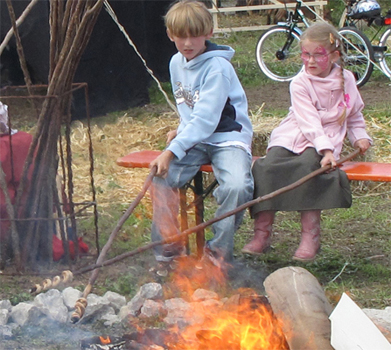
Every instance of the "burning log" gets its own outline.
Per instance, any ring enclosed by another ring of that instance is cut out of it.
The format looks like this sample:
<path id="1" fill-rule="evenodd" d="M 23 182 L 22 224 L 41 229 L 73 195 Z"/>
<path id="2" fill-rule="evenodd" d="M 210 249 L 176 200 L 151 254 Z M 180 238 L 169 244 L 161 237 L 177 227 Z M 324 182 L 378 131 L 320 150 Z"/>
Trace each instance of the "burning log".
<path id="1" fill-rule="evenodd" d="M 81 349 L 84 350 L 167 350 L 165 349 L 179 350 L 183 348 L 176 346 L 172 347 L 172 343 L 179 343 L 180 336 L 169 331 L 157 329 L 145 329 L 144 331 L 129 333 L 131 334 L 126 334 L 121 337 L 115 336 L 96 336 L 84 339 L 81 342 Z"/>
<path id="2" fill-rule="evenodd" d="M 271 306 L 275 314 L 282 320 L 284 333 L 285 333 L 291 350 L 331 350 L 333 349 L 330 343 L 331 333 L 331 324 L 329 318 L 332 308 L 327 299 L 322 288 L 316 278 L 305 269 L 300 267 L 286 267 L 276 271 L 267 277 L 264 284 Z"/>
<path id="3" fill-rule="evenodd" d="M 73 278 L 73 274 L 70 270 L 66 270 L 62 272 L 61 277 L 60 276 L 56 276 L 51 279 L 46 279 L 42 282 L 42 286 L 41 284 L 35 284 L 35 286 L 30 289 L 30 293 L 33 294 L 38 294 L 44 291 L 46 291 L 53 288 L 56 288 L 61 285 L 67 285 L 67 284 L 72 282 Z"/>
<path id="4" fill-rule="evenodd" d="M 99 336 L 95 336 L 93 337 L 92 337 L 81 340 L 80 344 L 82 350 L 88 350 L 86 349 L 96 350 L 100 349 L 105 350 L 117 349 L 118 350 L 125 349 L 126 341 L 123 337 L 118 338 L 120 337 Z"/>

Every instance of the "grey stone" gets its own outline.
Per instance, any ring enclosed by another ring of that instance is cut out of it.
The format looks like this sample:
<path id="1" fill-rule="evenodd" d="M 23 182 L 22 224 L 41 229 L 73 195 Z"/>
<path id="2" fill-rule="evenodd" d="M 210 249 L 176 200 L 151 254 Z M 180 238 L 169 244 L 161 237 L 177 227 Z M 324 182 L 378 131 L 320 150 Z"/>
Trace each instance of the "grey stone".
<path id="1" fill-rule="evenodd" d="M 126 298 L 123 296 L 119 294 L 114 292 L 109 291 L 104 294 L 103 299 L 108 301 L 109 303 L 115 310 L 117 313 L 121 308 L 122 306 L 126 305 Z"/>
<path id="2" fill-rule="evenodd" d="M 68 308 L 64 304 L 63 297 L 60 291 L 56 289 L 52 289 L 47 292 L 37 295 L 34 300 L 34 305 L 38 307 L 41 311 L 51 319 L 63 323 L 67 322 L 68 318 Z"/>
<path id="3" fill-rule="evenodd" d="M 116 323 L 120 323 L 121 321 L 121 320 L 117 315 L 113 314 L 106 314 L 108 315 L 103 315 L 101 319 L 104 321 L 104 325 L 109 327 L 115 324 Z"/>
<path id="4" fill-rule="evenodd" d="M 209 310 L 217 309 L 223 306 L 223 302 L 222 302 L 218 300 L 212 299 L 208 299 L 210 300 L 205 300 L 200 303 L 204 309 Z"/>
<path id="5" fill-rule="evenodd" d="M 129 312 L 132 316 L 137 316 L 140 312 L 141 308 L 143 305 L 146 299 L 143 297 L 141 295 L 140 290 L 127 304 Z"/>
<path id="6" fill-rule="evenodd" d="M 105 299 L 101 296 L 99 296 L 93 293 L 90 293 L 87 297 L 87 301 L 88 303 L 87 307 L 91 306 L 95 306 L 101 304 L 109 305 L 110 303 L 109 301 Z"/>
<path id="7" fill-rule="evenodd" d="M 212 291 L 199 288 L 193 293 L 192 298 L 193 301 L 201 301 L 211 299 L 219 299 L 218 294 Z"/>
<path id="8" fill-rule="evenodd" d="M 140 317 L 149 318 L 161 317 L 166 315 L 167 313 L 162 302 L 151 300 L 149 299 L 144 302 L 140 312 Z"/>
<path id="9" fill-rule="evenodd" d="M 7 324 L 8 322 L 10 312 L 6 309 L 0 309 L 0 326 L 3 326 Z"/>
<path id="10" fill-rule="evenodd" d="M 75 306 L 77 300 L 82 296 L 82 292 L 76 289 L 71 287 L 66 287 L 62 292 L 62 294 L 65 306 L 69 309 L 67 310 L 73 310 Z"/>
<path id="11" fill-rule="evenodd" d="M 91 323 L 103 317 L 103 315 L 112 315 L 116 313 L 113 307 L 111 307 L 109 301 L 100 296 L 91 293 L 87 297 L 87 301 L 88 303 L 84 315 L 80 321 L 82 323 Z"/>
<path id="12" fill-rule="evenodd" d="M 0 303 L 0 309 L 5 309 L 9 311 L 11 311 L 12 307 L 12 305 L 10 301 L 8 300 L 1 300 Z"/>
<path id="13" fill-rule="evenodd" d="M 130 306 L 129 303 L 127 305 L 123 306 L 120 310 L 118 314 L 120 321 L 122 321 L 130 315 L 135 316 L 132 313 L 131 304 Z"/>
<path id="14" fill-rule="evenodd" d="M 386 307 L 386 308 L 382 310 L 376 309 L 363 309 L 363 311 L 372 321 L 382 332 L 391 343 L 391 307 Z"/>
<path id="15" fill-rule="evenodd" d="M 147 283 L 140 288 L 139 292 L 141 297 L 145 299 L 160 300 L 163 298 L 163 289 L 161 284 L 157 283 Z"/>
<path id="16" fill-rule="evenodd" d="M 10 323 L 12 324 L 0 326 L 0 339 L 7 340 L 12 339 L 13 337 L 13 332 L 16 328 L 20 327 L 15 323 Z"/>
<path id="17" fill-rule="evenodd" d="M 41 318 L 45 315 L 38 307 L 30 303 L 22 302 L 12 308 L 9 320 L 14 322 L 20 326 L 24 326 L 26 324 L 35 324 Z"/>
<path id="18" fill-rule="evenodd" d="M 168 325 L 176 325 L 180 328 L 183 328 L 189 325 L 200 324 L 202 323 L 204 319 L 202 315 L 197 311 L 195 307 L 198 303 L 191 304 L 187 302 L 181 298 L 171 298 L 173 299 L 166 300 L 164 304 L 168 312 L 167 316 L 162 320 Z"/>

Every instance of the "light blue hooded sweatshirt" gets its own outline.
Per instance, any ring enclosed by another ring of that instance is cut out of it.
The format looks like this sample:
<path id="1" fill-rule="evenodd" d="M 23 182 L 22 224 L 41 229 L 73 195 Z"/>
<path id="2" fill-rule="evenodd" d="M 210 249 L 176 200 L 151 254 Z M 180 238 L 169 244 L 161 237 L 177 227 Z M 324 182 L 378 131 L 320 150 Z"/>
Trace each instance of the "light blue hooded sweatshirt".
<path id="1" fill-rule="evenodd" d="M 230 46 L 219 46 L 206 41 L 206 52 L 189 61 L 179 52 L 173 56 L 170 62 L 170 74 L 173 91 L 180 117 L 180 124 L 177 130 L 177 136 L 172 140 L 167 149 L 174 153 L 179 160 L 185 156 L 187 151 L 200 142 L 211 143 L 215 144 L 228 141 L 239 141 L 251 147 L 252 135 L 252 126 L 248 114 L 248 106 L 246 96 L 242 86 L 230 61 L 235 52 Z"/>

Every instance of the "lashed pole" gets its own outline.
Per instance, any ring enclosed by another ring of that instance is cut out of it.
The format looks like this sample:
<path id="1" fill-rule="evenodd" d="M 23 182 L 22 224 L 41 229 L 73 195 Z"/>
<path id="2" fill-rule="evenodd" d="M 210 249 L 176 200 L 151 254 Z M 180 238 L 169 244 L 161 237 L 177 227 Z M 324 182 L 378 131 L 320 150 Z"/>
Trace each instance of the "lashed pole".
<path id="1" fill-rule="evenodd" d="M 31 10 L 34 6 L 39 0 L 31 0 L 31 1 L 16 21 L 15 20 L 16 27 L 19 27 L 27 16 Z M 7 33 L 4 38 L 3 41 L 0 46 L 0 56 L 12 37 L 14 33 L 14 28 L 11 28 Z"/>
<path id="2" fill-rule="evenodd" d="M 18 190 L 15 208 L 21 204 L 21 194 L 26 183 L 28 169 L 34 160 L 34 173 L 29 189 L 29 206 L 25 207 L 24 216 L 29 217 L 49 217 L 53 216 L 52 196 L 52 186 L 48 187 L 47 184 L 53 184 L 57 168 L 57 143 L 60 137 L 63 116 L 67 115 L 66 121 L 69 122 L 70 98 L 69 91 L 81 56 L 88 42 L 103 4 L 103 0 L 75 1 L 49 0 L 52 12 L 50 24 L 53 29 L 51 41 L 50 67 L 48 88 L 46 94 L 38 120 L 36 131 L 23 170 L 21 186 Z M 19 269 L 23 269 L 28 259 L 34 262 L 34 255 L 37 251 L 37 245 L 32 245 L 42 238 L 41 242 L 47 242 L 45 252 L 49 251 L 51 232 L 38 229 L 40 224 L 44 228 L 45 223 L 38 222 L 39 225 L 29 222 L 23 230 L 24 236 L 22 254 L 22 265 Z M 57 17 L 63 15 L 62 19 Z"/>

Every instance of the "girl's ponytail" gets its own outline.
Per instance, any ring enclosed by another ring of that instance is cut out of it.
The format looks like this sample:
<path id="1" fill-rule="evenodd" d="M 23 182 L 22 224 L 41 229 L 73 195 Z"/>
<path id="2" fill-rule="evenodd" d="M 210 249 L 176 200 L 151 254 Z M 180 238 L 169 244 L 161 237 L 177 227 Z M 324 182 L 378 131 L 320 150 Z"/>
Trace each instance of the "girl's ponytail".
<path id="1" fill-rule="evenodd" d="M 342 88 L 344 101 L 343 102 L 344 106 L 343 111 L 341 115 L 338 119 L 339 124 L 342 125 L 344 122 L 346 118 L 346 111 L 348 103 L 348 97 L 346 93 L 345 87 L 344 66 L 344 61 L 343 59 L 344 53 L 342 45 L 342 38 L 338 33 L 338 37 L 336 39 L 332 33 L 330 33 L 330 43 L 333 45 L 335 42 L 335 50 L 337 50 L 340 54 L 340 63 L 339 61 L 341 72 L 341 86 Z"/>

